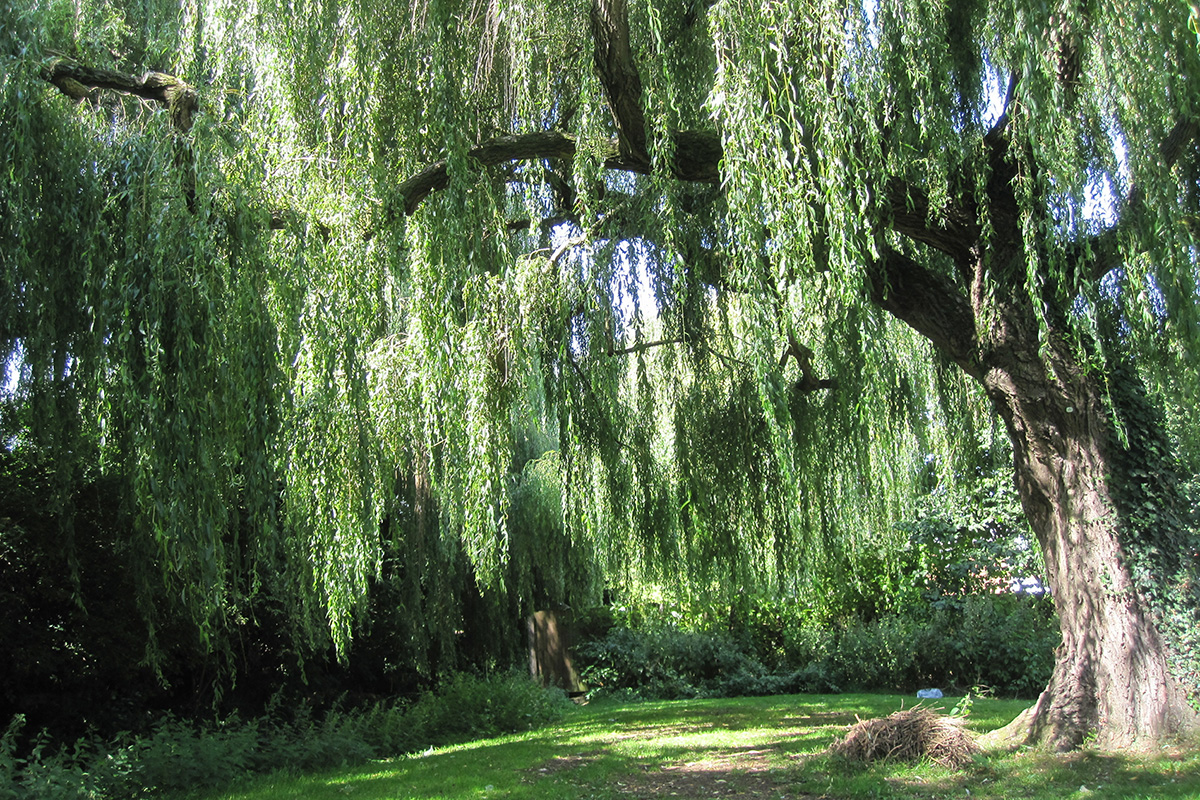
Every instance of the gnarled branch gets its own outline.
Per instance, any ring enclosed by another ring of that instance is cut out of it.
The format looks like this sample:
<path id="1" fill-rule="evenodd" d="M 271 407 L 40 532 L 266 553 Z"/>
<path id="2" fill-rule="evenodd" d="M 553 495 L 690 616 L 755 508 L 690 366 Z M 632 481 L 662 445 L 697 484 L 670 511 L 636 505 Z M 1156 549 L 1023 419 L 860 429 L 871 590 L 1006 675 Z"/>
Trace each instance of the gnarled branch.
<path id="1" fill-rule="evenodd" d="M 806 346 L 799 343 L 794 334 L 788 332 L 788 345 L 781 357 L 779 367 L 781 371 L 785 368 L 789 359 L 794 359 L 801 373 L 801 379 L 792 385 L 795 391 L 807 393 L 825 389 L 836 389 L 838 384 L 836 378 L 822 379 L 817 378 L 812 363 L 814 352 Z"/>
<path id="2" fill-rule="evenodd" d="M 149 71 L 138 77 L 110 70 L 91 68 L 62 59 L 55 59 L 42 70 L 42 78 L 56 86 L 64 94 L 78 102 L 96 89 L 125 93 L 158 103 L 168 109 L 172 124 L 178 134 L 174 146 L 174 161 L 180 169 L 183 195 L 188 211 L 194 214 L 196 210 L 196 182 L 194 154 L 186 135 L 190 131 L 195 113 L 199 104 L 195 89 L 178 77 L 155 71 Z"/>
<path id="3" fill-rule="evenodd" d="M 979 377 L 980 367 L 977 356 L 974 316 L 968 299 L 949 279 L 928 269 L 916 261 L 890 248 L 867 268 L 868 289 L 873 302 L 923 335 L 973 377 Z"/>
<path id="4" fill-rule="evenodd" d="M 577 149 L 576 138 L 560 131 L 550 130 L 494 138 L 469 151 L 469 155 L 485 167 L 516 161 L 540 159 L 572 159 Z M 671 171 L 681 180 L 710 182 L 719 179 L 719 166 L 722 150 L 718 134 L 708 131 L 685 131 L 672 135 L 676 151 Z M 447 187 L 450 181 L 448 162 L 440 159 L 398 185 L 397 191 L 401 198 L 405 214 L 411 215 L 428 196 Z M 617 140 L 602 140 L 597 148 L 604 157 L 604 165 L 609 169 L 644 172 L 639 162 L 625 159 L 621 154 Z"/>
<path id="5" fill-rule="evenodd" d="M 174 126 L 183 134 L 190 130 L 193 116 L 198 107 L 198 96 L 194 88 L 178 77 L 155 71 L 149 71 L 138 77 L 110 70 L 87 67 L 64 59 L 55 59 L 42 70 L 42 77 L 74 100 L 81 100 L 93 89 L 109 90 L 137 96 L 157 103 L 169 109 Z"/>

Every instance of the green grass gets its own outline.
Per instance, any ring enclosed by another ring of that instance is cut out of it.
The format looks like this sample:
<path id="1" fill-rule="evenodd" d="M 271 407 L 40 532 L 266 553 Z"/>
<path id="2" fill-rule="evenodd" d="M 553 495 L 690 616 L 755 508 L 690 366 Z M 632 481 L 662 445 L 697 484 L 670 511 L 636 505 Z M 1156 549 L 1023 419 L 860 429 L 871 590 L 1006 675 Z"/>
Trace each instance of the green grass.
<path id="1" fill-rule="evenodd" d="M 288 798 L 340 800 L 509 798 L 564 799 L 641 797 L 688 798 L 736 797 L 811 800 L 818 798 L 1054 798 L 1166 798 L 1200 798 L 1200 751 L 1166 751 L 1150 756 L 1082 751 L 1062 757 L 1034 752 L 983 755 L 961 773 L 930 765 L 878 764 L 864 769 L 824 755 L 825 748 L 857 719 L 886 715 L 915 701 L 897 696 L 857 695 L 801 696 L 627 704 L 591 704 L 572 713 L 561 723 L 535 731 L 439 749 L 412 756 L 318 774 L 263 777 L 232 791 L 194 796 L 206 800 L 281 800 Z M 968 724 L 979 733 L 1005 724 L 1026 706 L 1023 702 L 976 699 Z M 938 704 L 950 710 L 956 698 L 947 698 Z"/>

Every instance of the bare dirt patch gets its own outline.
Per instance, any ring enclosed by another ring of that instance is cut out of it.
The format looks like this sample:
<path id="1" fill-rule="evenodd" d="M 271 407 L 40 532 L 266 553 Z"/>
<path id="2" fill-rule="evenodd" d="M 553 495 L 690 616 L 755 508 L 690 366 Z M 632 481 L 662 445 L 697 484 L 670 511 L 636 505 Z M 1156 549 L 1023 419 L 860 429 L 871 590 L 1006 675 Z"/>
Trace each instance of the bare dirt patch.
<path id="1" fill-rule="evenodd" d="M 778 757 L 784 752 L 778 747 L 750 748 L 713 752 L 700 757 L 653 767 L 645 767 L 634 773 L 611 778 L 608 785 L 618 790 L 622 796 L 633 798 L 677 798 L 684 800 L 727 797 L 756 798 L 763 800 L 812 800 L 816 796 L 792 792 L 783 773 L 771 764 L 772 756 Z M 592 752 L 554 757 L 526 771 L 526 782 L 561 776 L 603 757 L 602 752 Z"/>
<path id="2" fill-rule="evenodd" d="M 590 752 L 563 756 L 556 756 L 535 767 L 525 771 L 530 777 L 545 777 L 571 771 L 591 762 L 600 757 L 600 752 Z"/>
<path id="3" fill-rule="evenodd" d="M 813 796 L 790 792 L 786 781 L 777 769 L 771 765 L 771 756 L 779 754 L 778 748 L 771 747 L 712 753 L 702 758 L 669 764 L 657 769 L 649 769 L 618 782 L 623 794 L 636 798 L 712 798 L 716 797 L 769 798 L 773 800 L 804 800 Z"/>

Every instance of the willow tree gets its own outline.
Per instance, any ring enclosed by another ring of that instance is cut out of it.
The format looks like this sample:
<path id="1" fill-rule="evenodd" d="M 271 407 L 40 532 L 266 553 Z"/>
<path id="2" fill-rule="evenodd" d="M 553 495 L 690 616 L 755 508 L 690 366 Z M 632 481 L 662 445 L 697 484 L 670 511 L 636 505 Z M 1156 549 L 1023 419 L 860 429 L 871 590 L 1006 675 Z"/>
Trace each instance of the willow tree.
<path id="1" fill-rule="evenodd" d="M 1184 2 L 1055 2 L 647 2 L 620 0 L 389 0 L 139 3 L 101 0 L 2 12 L 2 339 L 30 397 L 53 398 L 35 426 L 56 458 L 70 461 L 81 429 L 107 468 L 124 470 L 161 566 L 205 620 L 237 606 L 229 576 L 293 556 L 286 581 L 343 636 L 378 557 L 379 522 L 395 511 L 397 474 L 438 503 L 440 540 L 464 547 L 483 591 L 499 591 L 519 532 L 505 515 L 515 431 L 555 430 L 558 454 L 536 461 L 543 512 L 562 516 L 561 535 L 604 570 L 725 585 L 740 581 L 799 587 L 822 552 L 885 535 L 931 463 L 951 480 L 995 414 L 1011 441 L 1017 490 L 1042 547 L 1064 634 L 1051 683 L 1021 724 L 1023 737 L 1069 748 L 1093 731 L 1104 746 L 1156 741 L 1197 728 L 1197 545 L 1178 477 L 1195 464 L 1194 426 L 1180 410 L 1196 399 L 1198 339 L 1195 227 L 1200 60 Z M 567 545 L 523 543 L 521 558 L 550 559 Z"/>

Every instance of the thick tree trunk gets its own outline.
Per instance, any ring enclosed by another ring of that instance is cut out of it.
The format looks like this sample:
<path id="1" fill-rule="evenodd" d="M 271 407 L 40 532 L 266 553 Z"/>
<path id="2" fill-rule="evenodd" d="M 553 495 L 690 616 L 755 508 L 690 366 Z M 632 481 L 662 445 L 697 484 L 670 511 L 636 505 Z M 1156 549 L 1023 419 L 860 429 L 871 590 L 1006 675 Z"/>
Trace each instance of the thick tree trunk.
<path id="1" fill-rule="evenodd" d="M 960 292 L 956 279 L 931 271 L 904 255 L 891 251 L 868 275 L 874 302 L 921 333 L 982 385 L 1005 423 L 1013 446 L 1016 487 L 1045 557 L 1048 580 L 1060 618 L 1063 639 L 1051 680 L 1035 706 L 994 738 L 1014 743 L 1041 743 L 1059 750 L 1075 748 L 1091 734 L 1107 749 L 1149 745 L 1200 729 L 1200 717 L 1189 703 L 1185 688 L 1168 669 L 1168 646 L 1145 599 L 1133 587 L 1125 544 L 1131 530 L 1114 494 L 1115 458 L 1120 454 L 1109 412 L 1094 374 L 1081 367 L 1076 345 L 1051 332 L 1044 348 L 1025 288 L 1018 284 L 1005 302 L 1002 290 Z M 1003 259 L 1020 265 L 1020 249 L 1011 248 L 1004 252 L 992 251 L 993 265 Z M 981 274 L 983 262 L 961 263 L 962 275 Z"/>
<path id="2" fill-rule="evenodd" d="M 1063 636 L 1051 680 L 1034 707 L 1004 732 L 1013 741 L 1045 744 L 1057 750 L 1073 749 L 1094 732 L 1098 744 L 1107 749 L 1149 745 L 1196 729 L 1200 721 L 1183 688 L 1168 669 L 1167 646 L 1145 599 L 1134 589 L 1123 544 L 1124 522 L 1110 485 L 1114 470 L 1112 425 L 1097 384 L 1070 356 L 1070 345 L 1052 340 L 1045 362 L 1039 355 L 1036 331 L 1021 325 L 1019 312 L 1002 309 L 988 339 L 996 346 L 983 354 L 982 383 L 1004 421 L 1013 444 L 1016 484 L 1027 516 L 1041 544 Z"/>

